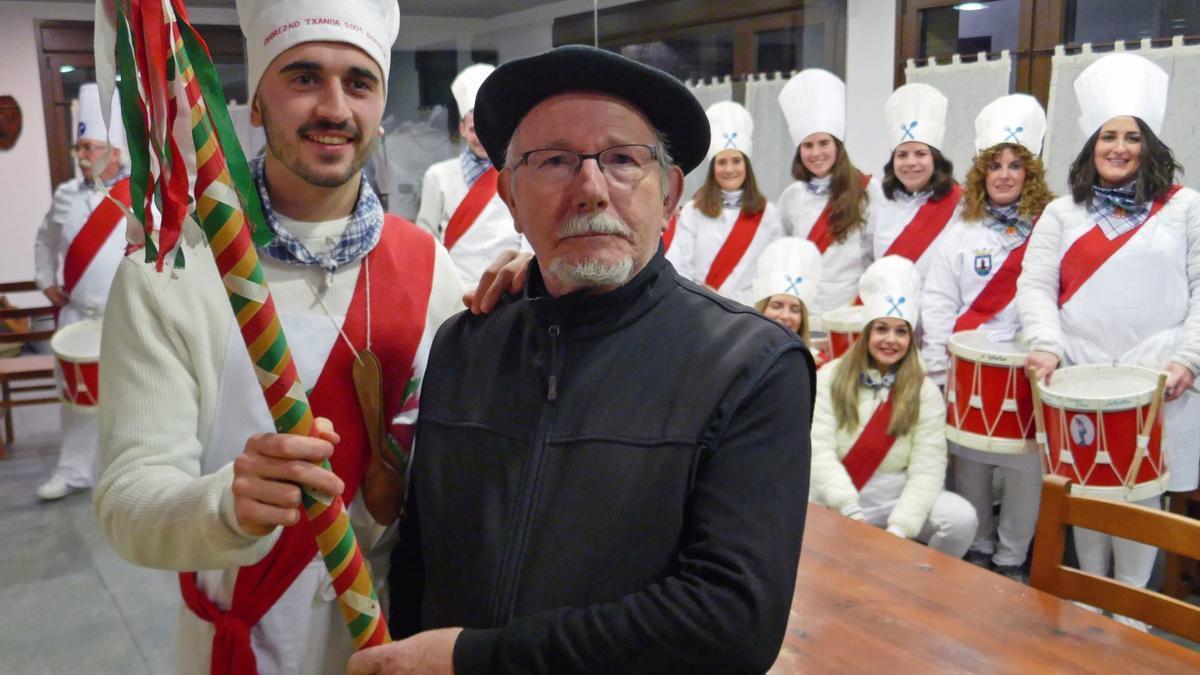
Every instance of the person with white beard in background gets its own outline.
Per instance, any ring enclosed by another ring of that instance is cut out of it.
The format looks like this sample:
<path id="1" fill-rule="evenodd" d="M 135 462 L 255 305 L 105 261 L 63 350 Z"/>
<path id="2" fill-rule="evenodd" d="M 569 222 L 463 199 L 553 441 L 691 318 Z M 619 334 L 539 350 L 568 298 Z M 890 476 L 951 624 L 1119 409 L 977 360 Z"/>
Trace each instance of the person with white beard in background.
<path id="1" fill-rule="evenodd" d="M 759 192 L 751 164 L 753 121 L 748 111 L 736 102 L 726 101 L 711 105 L 706 111 L 711 130 L 707 177 L 704 184 L 678 215 L 673 242 L 666 254 L 667 258 L 681 275 L 735 300 L 749 304 L 758 257 L 769 244 L 784 235 L 778 210 Z"/>
<path id="2" fill-rule="evenodd" d="M 1167 106 L 1169 75 L 1146 58 L 1130 54 L 1109 54 L 1087 67 L 1073 83 L 1081 114 L 1078 122 L 1087 140 L 1068 171 L 1071 192 L 1049 203 L 1031 236 L 1016 295 L 1026 338 L 1031 350 L 1027 360 L 1039 379 L 1051 384 L 1058 365 L 1097 364 L 1139 365 L 1166 372 L 1163 449 L 1170 491 L 1195 491 L 1200 480 L 1200 398 L 1191 389 L 1200 370 L 1200 194 L 1173 183 L 1181 168 L 1159 136 Z M 1158 552 L 1154 547 L 1077 527 L 1073 535 L 1081 570 L 1106 576 L 1112 561 L 1113 576 L 1122 583 L 1146 587 Z M 1131 498 L 1123 491 L 1113 498 L 1161 509 L 1160 493 Z M 1116 615 L 1115 619 L 1144 630 L 1143 622 Z"/>
<path id="3" fill-rule="evenodd" d="M 785 189 L 777 202 L 786 235 L 805 238 L 816 245 L 822 256 L 821 286 L 809 308 L 814 330 L 820 330 L 819 318 L 830 310 L 854 303 L 860 277 L 872 259 L 871 242 L 866 233 L 869 200 L 868 193 L 882 194 L 878 180 L 862 173 L 853 164 L 845 147 L 845 84 L 835 76 L 821 69 L 806 69 L 791 78 L 780 93 L 779 99 L 796 151 L 792 166 L 792 175 L 797 180 Z"/>
<path id="4" fill-rule="evenodd" d="M 497 194 L 496 182 L 498 173 L 491 163 L 475 132 L 475 98 L 480 85 L 496 67 L 486 64 L 474 64 L 461 71 L 450 86 L 461 117 L 459 131 L 467 146 L 460 156 L 434 164 L 426 171 L 422 185 L 421 201 L 416 223 L 435 235 L 448 250 L 463 282 L 468 287 L 474 287 L 490 263 L 502 252 L 521 249 L 522 240 L 505 205 Z"/>
<path id="5" fill-rule="evenodd" d="M 1044 168 L 1039 158 L 1046 127 L 1046 115 L 1037 100 L 1023 93 L 997 98 L 982 109 L 975 121 L 977 154 L 967 177 L 963 206 L 934 251 L 922 297 L 923 359 L 934 381 L 945 386 L 950 363 L 948 345 L 951 334 L 975 330 L 984 331 L 992 342 L 1011 342 L 1021 329 L 1016 300 L 1016 284 L 1033 224 L 1053 196 L 1046 185 Z M 954 458 L 954 489 L 973 504 L 981 525 L 966 559 L 1018 580 L 1024 580 L 1022 569 L 1036 525 L 1042 482 L 1041 462 L 1032 439 L 1013 452 L 984 451 L 947 441 Z M 998 524 L 993 517 L 993 476 L 998 473 L 1004 485 Z"/>
<path id="6" fill-rule="evenodd" d="M 82 177 L 69 180 L 56 187 L 51 208 L 37 232 L 35 242 L 36 284 L 58 310 L 57 326 L 59 330 L 86 319 L 101 320 L 116 270 L 126 251 L 126 221 L 124 211 L 104 195 L 108 193 L 127 207 L 130 201 L 128 169 L 129 162 L 118 99 L 112 100 L 111 133 L 105 127 L 97 84 L 85 83 L 79 90 L 79 118 L 74 152 Z M 52 477 L 37 489 L 38 498 L 49 501 L 89 488 L 94 484 L 100 431 L 94 407 L 62 404 L 62 441 L 59 460 Z M 59 372 L 59 387 L 67 386 Z"/>

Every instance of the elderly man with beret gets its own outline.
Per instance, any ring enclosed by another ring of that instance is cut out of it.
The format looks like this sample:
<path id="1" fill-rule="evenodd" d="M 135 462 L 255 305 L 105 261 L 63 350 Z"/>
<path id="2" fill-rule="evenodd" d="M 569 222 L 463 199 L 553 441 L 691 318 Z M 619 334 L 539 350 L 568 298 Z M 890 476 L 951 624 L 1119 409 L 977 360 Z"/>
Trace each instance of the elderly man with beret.
<path id="1" fill-rule="evenodd" d="M 402 641 L 355 655 L 350 672 L 742 672 L 767 670 L 777 655 L 789 614 L 807 503 L 813 363 L 798 336 L 746 308 L 679 277 L 661 253 L 660 235 L 682 192 L 684 173 L 702 161 L 710 141 L 705 112 L 688 90 L 667 74 L 601 50 L 571 46 L 501 65 L 483 85 L 476 100 L 476 130 L 499 173 L 499 192 L 535 253 L 520 294 L 506 296 L 489 315 L 461 314 L 445 323 L 435 338 L 425 379 L 401 543 L 393 557 L 392 627 Z"/>

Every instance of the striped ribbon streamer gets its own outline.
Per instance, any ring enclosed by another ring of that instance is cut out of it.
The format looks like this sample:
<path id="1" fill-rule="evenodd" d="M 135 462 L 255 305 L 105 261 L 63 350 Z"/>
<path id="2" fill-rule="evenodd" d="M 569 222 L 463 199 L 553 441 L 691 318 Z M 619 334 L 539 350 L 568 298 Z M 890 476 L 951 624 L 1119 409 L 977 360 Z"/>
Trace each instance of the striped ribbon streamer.
<path id="1" fill-rule="evenodd" d="M 165 256 L 178 242 L 187 203 L 186 184 L 194 177 L 195 215 L 208 240 L 277 432 L 315 436 L 314 417 L 301 383 L 255 248 L 256 241 L 269 234 L 244 156 L 235 136 L 208 49 L 190 24 L 182 0 L 116 0 L 118 82 L 131 148 L 140 141 L 133 163 L 145 173 L 134 177 L 145 208 L 156 188 L 164 207 L 156 252 L 150 235 L 146 237 L 147 255 L 156 255 L 160 267 Z M 340 607 L 358 650 L 391 641 L 381 608 L 342 499 L 304 489 L 301 501 L 337 594 Z M 190 137 L 176 137 L 176 118 L 190 112 Z"/>

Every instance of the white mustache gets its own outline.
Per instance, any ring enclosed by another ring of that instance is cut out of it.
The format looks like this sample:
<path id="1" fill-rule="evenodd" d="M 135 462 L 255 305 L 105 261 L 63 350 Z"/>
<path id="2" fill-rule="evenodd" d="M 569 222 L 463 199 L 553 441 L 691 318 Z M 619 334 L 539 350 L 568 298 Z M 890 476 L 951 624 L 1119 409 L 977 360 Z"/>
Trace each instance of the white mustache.
<path id="1" fill-rule="evenodd" d="M 578 214 L 569 220 L 559 229 L 558 236 L 559 240 L 590 234 L 617 235 L 628 239 L 632 235 L 630 228 L 619 219 L 607 213 Z"/>

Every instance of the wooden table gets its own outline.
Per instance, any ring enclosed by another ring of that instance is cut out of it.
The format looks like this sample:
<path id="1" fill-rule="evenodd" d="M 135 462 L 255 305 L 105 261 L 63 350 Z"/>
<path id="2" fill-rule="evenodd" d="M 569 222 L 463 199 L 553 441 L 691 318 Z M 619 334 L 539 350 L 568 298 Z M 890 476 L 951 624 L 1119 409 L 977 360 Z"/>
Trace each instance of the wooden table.
<path id="1" fill-rule="evenodd" d="M 1130 628 L 1045 593 L 873 527 L 843 517 L 820 506 L 810 505 L 790 620 L 781 652 L 771 673 L 1042 673 L 1047 672 L 1200 673 L 1200 653 Z"/>

